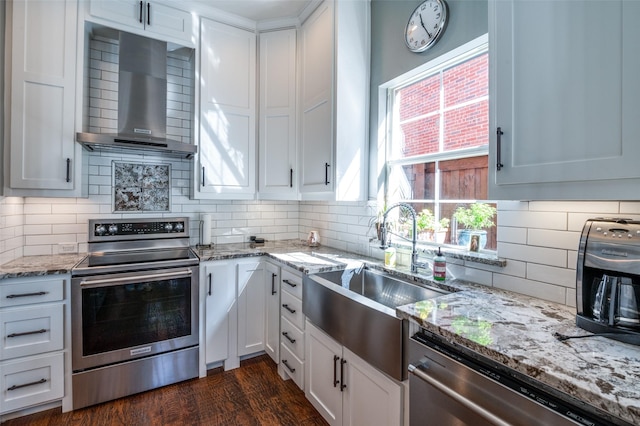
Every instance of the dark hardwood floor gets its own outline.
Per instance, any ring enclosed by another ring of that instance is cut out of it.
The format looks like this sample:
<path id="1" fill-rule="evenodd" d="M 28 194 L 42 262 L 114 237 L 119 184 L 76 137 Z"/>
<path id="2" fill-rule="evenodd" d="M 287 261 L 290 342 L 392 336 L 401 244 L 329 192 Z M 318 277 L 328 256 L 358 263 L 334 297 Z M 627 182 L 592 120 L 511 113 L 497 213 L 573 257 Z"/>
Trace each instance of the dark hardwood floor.
<path id="1" fill-rule="evenodd" d="M 2 426 L 27 425 L 31 426 L 86 425 L 259 425 L 328 425 L 306 398 L 303 392 L 290 380 L 284 381 L 278 376 L 276 366 L 266 354 L 243 361 L 240 368 L 225 372 L 220 368 L 209 371 L 207 378 L 195 379 L 94 406 L 65 413 L 58 408 L 6 421 Z"/>

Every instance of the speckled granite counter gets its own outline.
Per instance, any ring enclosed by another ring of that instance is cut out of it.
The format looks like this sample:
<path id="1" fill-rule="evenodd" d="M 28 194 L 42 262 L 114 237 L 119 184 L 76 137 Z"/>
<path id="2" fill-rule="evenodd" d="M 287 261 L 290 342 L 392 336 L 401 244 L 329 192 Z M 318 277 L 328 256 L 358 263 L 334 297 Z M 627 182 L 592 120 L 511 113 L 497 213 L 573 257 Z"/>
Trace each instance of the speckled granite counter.
<path id="1" fill-rule="evenodd" d="M 602 337 L 568 340 L 561 342 L 552 336 L 554 332 L 573 336 L 589 334 L 575 326 L 575 309 L 529 297 L 479 286 L 471 285 L 471 289 L 398 308 L 397 314 L 414 322 L 427 330 L 439 335 L 449 342 L 476 352 L 615 416 L 634 424 L 640 424 L 640 347 L 626 344 Z"/>
<path id="2" fill-rule="evenodd" d="M 29 256 L 23 257 L 7 263 L 0 265 L 0 279 L 35 276 L 39 276 L 55 274 L 65 274 L 70 273 L 72 268 L 86 256 L 86 254 L 65 254 L 63 255 L 49 255 Z"/>

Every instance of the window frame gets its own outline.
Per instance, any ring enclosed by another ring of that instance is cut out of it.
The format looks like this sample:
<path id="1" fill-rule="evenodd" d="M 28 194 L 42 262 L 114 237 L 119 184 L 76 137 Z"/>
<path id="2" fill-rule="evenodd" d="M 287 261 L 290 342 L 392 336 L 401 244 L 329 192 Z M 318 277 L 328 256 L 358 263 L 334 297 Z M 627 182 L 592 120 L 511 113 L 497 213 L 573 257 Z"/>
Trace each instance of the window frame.
<path id="1" fill-rule="evenodd" d="M 413 205 L 418 204 L 430 204 L 434 205 L 433 213 L 437 222 L 440 218 L 440 205 L 445 204 L 454 204 L 473 203 L 478 201 L 491 203 L 490 200 L 463 199 L 441 200 L 441 177 L 439 169 L 439 162 L 473 157 L 487 156 L 489 152 L 489 140 L 485 145 L 442 152 L 444 141 L 444 126 L 440 124 L 438 141 L 439 149 L 437 153 L 422 154 L 399 158 L 393 158 L 391 150 L 394 142 L 393 137 L 400 134 L 399 103 L 395 103 L 395 95 L 396 91 L 438 74 L 444 70 L 488 52 L 488 35 L 485 34 L 455 49 L 429 61 L 404 74 L 399 76 L 388 82 L 379 86 L 379 128 L 384 130 L 378 139 L 378 148 L 383 150 L 383 155 L 378 157 L 378 166 L 384 177 L 379 188 L 378 198 L 383 200 L 382 204 L 400 202 L 406 202 Z M 434 163 L 436 168 L 433 199 L 389 199 L 391 170 L 395 167 L 399 167 L 422 163 Z M 446 108 L 442 105 L 444 97 L 440 97 L 440 105 L 437 114 L 440 118 L 448 111 L 489 99 L 489 93 L 487 95 Z M 420 241 L 421 244 L 432 245 L 437 243 Z M 414 119 L 423 119 L 430 114 L 424 114 Z M 485 249 L 486 252 L 496 252 L 496 250 Z M 452 247 L 459 247 L 454 244 L 446 244 Z"/>

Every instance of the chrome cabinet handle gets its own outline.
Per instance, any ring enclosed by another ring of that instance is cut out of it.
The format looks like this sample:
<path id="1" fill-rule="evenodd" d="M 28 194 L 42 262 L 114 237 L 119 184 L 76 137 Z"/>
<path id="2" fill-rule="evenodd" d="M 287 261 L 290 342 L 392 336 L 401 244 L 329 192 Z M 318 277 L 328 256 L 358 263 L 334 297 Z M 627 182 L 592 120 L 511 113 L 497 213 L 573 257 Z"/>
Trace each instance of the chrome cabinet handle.
<path id="1" fill-rule="evenodd" d="M 282 308 L 283 307 L 292 314 L 293 314 L 297 311 L 295 309 L 291 309 L 288 304 L 282 304 Z"/>
<path id="2" fill-rule="evenodd" d="M 290 281 L 286 279 L 283 279 L 283 282 L 294 288 L 298 285 L 294 283 L 293 283 Z"/>
<path id="3" fill-rule="evenodd" d="M 434 378 L 431 377 L 413 365 L 409 365 L 408 369 L 410 373 L 414 375 L 418 378 L 432 386 L 442 393 L 453 399 L 464 406 L 485 419 L 490 423 L 499 426 L 509 426 L 511 423 L 506 422 L 492 413 L 470 400 L 459 394 Z"/>
<path id="4" fill-rule="evenodd" d="M 48 292 L 42 291 L 38 292 L 31 293 L 17 294 L 11 294 L 6 296 L 7 300 L 8 299 L 23 297 L 39 296 L 48 294 Z"/>
<path id="5" fill-rule="evenodd" d="M 277 294 L 277 291 L 275 289 L 275 279 L 277 276 L 277 274 L 273 273 L 272 274 L 272 285 L 271 294 L 273 295 Z"/>
<path id="6" fill-rule="evenodd" d="M 289 340 L 292 344 L 296 342 L 296 339 L 291 338 L 288 334 L 288 332 L 282 332 L 282 335 Z"/>
<path id="7" fill-rule="evenodd" d="M 11 391 L 26 387 L 40 384 L 48 382 L 47 381 L 47 379 L 44 379 L 44 378 L 37 381 L 24 384 L 20 385 L 14 385 L 8 388 L 7 387 L 7 391 Z"/>
<path id="8" fill-rule="evenodd" d="M 47 332 L 49 330 L 44 329 L 40 329 L 40 330 L 31 331 L 27 332 L 16 333 L 12 333 L 8 335 L 7 334 L 7 338 L 12 338 L 29 335 L 38 334 L 42 334 Z"/>
<path id="9" fill-rule="evenodd" d="M 340 358 L 339 356 L 335 355 L 334 354 L 333 362 L 334 360 L 333 365 L 334 368 L 333 373 L 333 383 L 334 389 L 340 383 L 338 379 L 337 381 L 337 362 Z"/>
<path id="10" fill-rule="evenodd" d="M 341 359 L 340 362 L 340 381 L 341 379 L 340 389 L 341 393 L 348 386 L 345 384 L 344 375 L 344 365 L 345 365 L 347 361 L 343 359 Z"/>
<path id="11" fill-rule="evenodd" d="M 291 373 L 293 373 L 295 372 L 295 368 L 290 367 L 287 360 L 282 360 L 282 362 L 287 368 Z"/>
<path id="12" fill-rule="evenodd" d="M 497 148 L 496 157 L 496 168 L 498 171 L 502 168 L 504 167 L 501 161 L 501 138 L 504 133 L 501 129 L 501 127 L 497 127 L 496 135 L 497 137 L 496 150 Z"/>

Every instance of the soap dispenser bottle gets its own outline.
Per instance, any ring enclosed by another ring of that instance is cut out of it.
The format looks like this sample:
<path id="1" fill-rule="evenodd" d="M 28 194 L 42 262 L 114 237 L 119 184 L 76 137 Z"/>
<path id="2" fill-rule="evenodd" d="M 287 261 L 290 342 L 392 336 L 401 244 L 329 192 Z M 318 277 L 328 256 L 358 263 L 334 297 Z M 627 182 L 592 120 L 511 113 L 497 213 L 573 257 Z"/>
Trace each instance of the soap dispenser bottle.
<path id="1" fill-rule="evenodd" d="M 436 255 L 433 260 L 433 276 L 434 280 L 439 281 L 444 281 L 446 277 L 446 259 L 442 252 L 440 246 Z"/>

